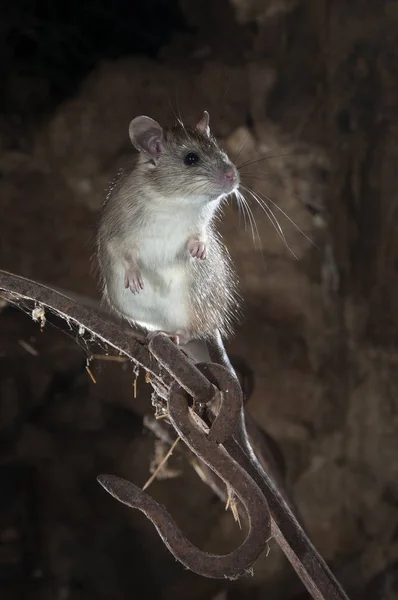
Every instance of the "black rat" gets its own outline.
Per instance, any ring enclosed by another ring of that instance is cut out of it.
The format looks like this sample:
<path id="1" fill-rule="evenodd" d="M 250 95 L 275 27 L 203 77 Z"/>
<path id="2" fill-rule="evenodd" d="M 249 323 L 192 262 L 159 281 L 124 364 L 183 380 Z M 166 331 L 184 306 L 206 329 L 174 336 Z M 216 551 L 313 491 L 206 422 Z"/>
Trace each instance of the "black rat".
<path id="1" fill-rule="evenodd" d="M 205 111 L 202 118 L 194 128 L 184 126 L 181 122 L 169 129 L 164 129 L 154 120 L 146 116 L 138 116 L 130 123 L 129 132 L 131 142 L 138 152 L 132 159 L 130 167 L 122 171 L 110 187 L 101 214 L 97 239 L 98 257 L 103 287 L 103 295 L 112 309 L 132 323 L 150 332 L 163 331 L 184 344 L 196 339 L 209 339 L 218 331 L 223 337 L 229 334 L 238 312 L 238 299 L 235 274 L 230 257 L 215 226 L 215 220 L 224 200 L 238 188 L 240 180 L 237 169 L 210 133 L 209 114 Z"/>

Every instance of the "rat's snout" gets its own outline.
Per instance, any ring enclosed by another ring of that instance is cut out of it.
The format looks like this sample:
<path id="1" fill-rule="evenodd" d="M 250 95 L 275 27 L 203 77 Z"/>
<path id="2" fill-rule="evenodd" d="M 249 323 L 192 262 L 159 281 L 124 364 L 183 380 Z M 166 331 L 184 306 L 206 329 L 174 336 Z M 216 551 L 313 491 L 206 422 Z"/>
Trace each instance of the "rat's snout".
<path id="1" fill-rule="evenodd" d="M 235 168 L 231 165 L 232 166 L 227 166 L 224 171 L 224 178 L 227 182 L 232 183 L 234 183 L 237 178 L 237 174 Z"/>
<path id="2" fill-rule="evenodd" d="M 234 165 L 230 162 L 226 160 L 221 161 L 214 165 L 215 168 L 214 173 L 215 177 L 213 181 L 216 185 L 217 190 L 220 195 L 223 196 L 230 194 L 239 187 L 240 180 L 239 173 Z"/>
<path id="3" fill-rule="evenodd" d="M 238 187 L 239 183 L 239 176 L 237 171 L 234 165 L 230 163 L 224 163 L 221 176 L 221 181 L 224 189 L 227 194 L 231 192 Z"/>

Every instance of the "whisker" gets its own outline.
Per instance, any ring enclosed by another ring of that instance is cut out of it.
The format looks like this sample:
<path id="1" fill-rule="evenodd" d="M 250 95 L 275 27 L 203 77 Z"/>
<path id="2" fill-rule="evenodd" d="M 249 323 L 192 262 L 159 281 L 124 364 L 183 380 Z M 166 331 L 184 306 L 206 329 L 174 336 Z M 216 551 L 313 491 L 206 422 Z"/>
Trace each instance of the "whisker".
<path id="1" fill-rule="evenodd" d="M 266 175 L 270 175 L 270 173 L 259 174 L 257 173 L 242 173 L 241 175 L 248 178 L 253 179 L 264 181 L 267 181 L 267 178 L 264 176 Z"/>
<path id="2" fill-rule="evenodd" d="M 235 164 L 246 142 L 250 134 L 248 133 L 244 138 L 239 148 L 235 157 L 234 158 L 233 163 Z"/>
<path id="3" fill-rule="evenodd" d="M 190 193 L 192 195 L 194 195 L 200 191 L 207 191 L 205 190 L 210 188 L 209 184 L 207 180 L 205 180 L 205 181 L 197 185 Z"/>
<path id="4" fill-rule="evenodd" d="M 239 217 L 239 221 L 238 225 L 240 225 L 241 216 L 243 216 L 244 222 L 244 228 L 246 232 L 247 228 L 246 214 L 242 208 L 238 190 L 235 190 L 231 196 L 237 201 L 238 213 Z"/>
<path id="5" fill-rule="evenodd" d="M 288 220 L 296 229 L 298 231 L 314 246 L 318 249 L 320 249 L 315 242 L 294 222 L 284 210 L 275 203 L 272 199 L 265 195 L 264 195 L 267 200 L 288 219 Z M 271 211 L 270 207 L 266 204 L 265 200 L 256 194 L 255 194 L 260 205 L 267 206 L 267 209 Z M 245 189 L 253 194 L 255 193 L 248 188 Z"/>
<path id="6" fill-rule="evenodd" d="M 251 165 L 256 164 L 263 161 L 268 160 L 275 158 L 279 158 L 285 156 L 292 156 L 296 154 L 292 152 L 288 153 L 286 153 L 275 155 L 268 156 L 257 159 L 253 161 L 247 161 L 241 164 L 242 165 L 236 165 L 239 170 L 247 166 Z"/>
<path id="7" fill-rule="evenodd" d="M 174 109 L 173 106 L 172 101 L 171 103 L 171 99 L 168 95 L 168 101 L 170 110 L 174 118 L 178 121 L 178 117 L 177 114 Z"/>
<path id="8" fill-rule="evenodd" d="M 179 103 L 178 88 L 177 84 L 175 89 L 176 95 L 176 101 L 177 107 L 178 121 L 182 127 L 184 129 L 185 129 L 182 118 Z"/>
<path id="9" fill-rule="evenodd" d="M 270 198 L 268 196 L 264 195 L 265 197 L 275 208 L 281 212 L 296 229 L 298 231 L 313 245 L 317 248 L 319 249 L 319 248 L 315 243 L 289 216 L 281 207 Z"/>
<path id="10" fill-rule="evenodd" d="M 245 186 L 241 187 L 246 190 L 252 197 L 257 203 L 260 207 L 267 215 L 270 219 L 272 223 L 276 226 L 278 232 L 282 237 L 282 238 L 286 244 L 286 239 L 283 231 L 279 223 L 274 214 L 270 208 L 265 202 L 261 202 L 257 194 L 252 190 Z"/>
<path id="11" fill-rule="evenodd" d="M 258 229 L 257 224 L 250 206 L 244 196 L 237 189 L 236 191 L 237 197 L 240 201 L 242 206 L 246 212 L 248 217 L 251 229 L 252 234 L 253 244 L 256 245 L 256 235 L 258 242 L 262 254 L 261 238 Z"/>
<path id="12" fill-rule="evenodd" d="M 245 230 L 247 230 L 247 227 L 246 214 L 248 219 L 252 236 L 254 246 L 255 244 L 255 232 L 254 230 L 252 217 L 249 212 L 246 204 L 244 201 L 244 199 L 238 191 L 236 196 L 242 208 L 242 212 L 244 216 L 245 222 Z"/>
<path id="13" fill-rule="evenodd" d="M 264 264 L 264 254 L 260 236 L 256 220 L 253 212 L 250 206 L 250 205 L 244 196 L 239 192 L 241 196 L 242 200 L 246 207 L 247 212 L 251 219 L 252 227 L 252 234 L 254 247 L 256 245 L 255 241 L 254 230 L 254 228 L 257 235 L 257 237 L 258 243 L 261 255 Z"/>
<path id="14" fill-rule="evenodd" d="M 310 207 L 322 214 L 326 215 L 330 215 L 329 211 L 323 206 L 309 200 L 304 200 L 297 194 L 290 190 L 290 194 L 301 203 L 306 207 Z M 244 176 L 250 179 L 255 179 L 256 181 L 260 181 L 269 182 L 269 179 L 265 175 L 269 175 L 269 173 L 264 172 L 264 176 L 261 176 L 257 174 L 245 173 L 244 172 Z"/>
<path id="15" fill-rule="evenodd" d="M 276 217 L 271 209 L 265 202 L 261 202 L 255 193 L 250 189 L 245 186 L 242 186 L 252 197 L 266 214 L 268 217 L 275 230 L 293 256 L 297 257 L 290 247 L 288 243 L 282 228 L 279 223 Z"/>
<path id="16" fill-rule="evenodd" d="M 191 194 L 193 195 L 202 190 L 202 191 L 206 191 L 206 187 L 207 189 L 209 185 L 208 179 L 204 178 L 203 182 L 199 182 L 196 187 L 192 190 Z M 170 191 L 170 195 L 177 194 L 180 190 L 180 185 L 176 182 L 175 188 Z"/>
<path id="17" fill-rule="evenodd" d="M 168 99 L 169 107 L 172 113 L 174 118 L 179 125 L 184 129 L 185 128 L 182 119 L 178 105 L 178 94 L 177 87 L 175 91 L 176 93 L 177 113 L 174 109 L 170 96 L 168 96 Z"/>

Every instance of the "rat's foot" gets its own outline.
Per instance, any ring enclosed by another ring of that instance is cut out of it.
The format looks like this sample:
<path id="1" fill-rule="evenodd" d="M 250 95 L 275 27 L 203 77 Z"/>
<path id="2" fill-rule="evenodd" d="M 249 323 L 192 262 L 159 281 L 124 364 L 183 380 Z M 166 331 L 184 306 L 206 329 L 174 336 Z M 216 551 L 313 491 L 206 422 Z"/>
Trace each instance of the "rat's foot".
<path id="1" fill-rule="evenodd" d="M 151 331 L 147 336 L 147 341 L 149 342 L 155 338 L 158 334 L 162 334 L 168 337 L 177 345 L 183 345 L 189 342 L 190 338 L 188 334 L 184 332 L 179 332 L 175 334 L 170 333 L 162 330 Z"/>
<path id="2" fill-rule="evenodd" d="M 206 244 L 194 238 L 190 238 L 188 241 L 188 249 L 192 257 L 202 259 L 202 260 L 206 259 L 207 255 L 207 251 Z"/>
<path id="3" fill-rule="evenodd" d="M 137 266 L 134 266 L 126 268 L 125 273 L 125 277 L 124 284 L 126 289 L 129 288 L 133 294 L 139 293 L 144 287 L 143 280 L 140 271 Z"/>
<path id="4" fill-rule="evenodd" d="M 179 336 L 176 334 L 171 334 L 168 332 L 161 330 L 151 331 L 147 336 L 147 339 L 148 343 L 154 339 L 157 335 L 161 334 L 166 336 L 172 340 L 176 345 L 179 345 L 180 341 Z"/>

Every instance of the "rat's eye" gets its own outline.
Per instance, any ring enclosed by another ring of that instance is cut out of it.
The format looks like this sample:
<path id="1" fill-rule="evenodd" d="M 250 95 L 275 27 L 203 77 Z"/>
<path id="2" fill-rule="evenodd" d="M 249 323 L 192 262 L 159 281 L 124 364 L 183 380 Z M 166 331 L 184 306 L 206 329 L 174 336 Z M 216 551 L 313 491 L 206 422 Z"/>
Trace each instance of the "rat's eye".
<path id="1" fill-rule="evenodd" d="M 184 164 L 188 166 L 190 166 L 198 163 L 199 161 L 199 157 L 196 153 L 192 152 L 189 152 L 184 158 Z"/>

